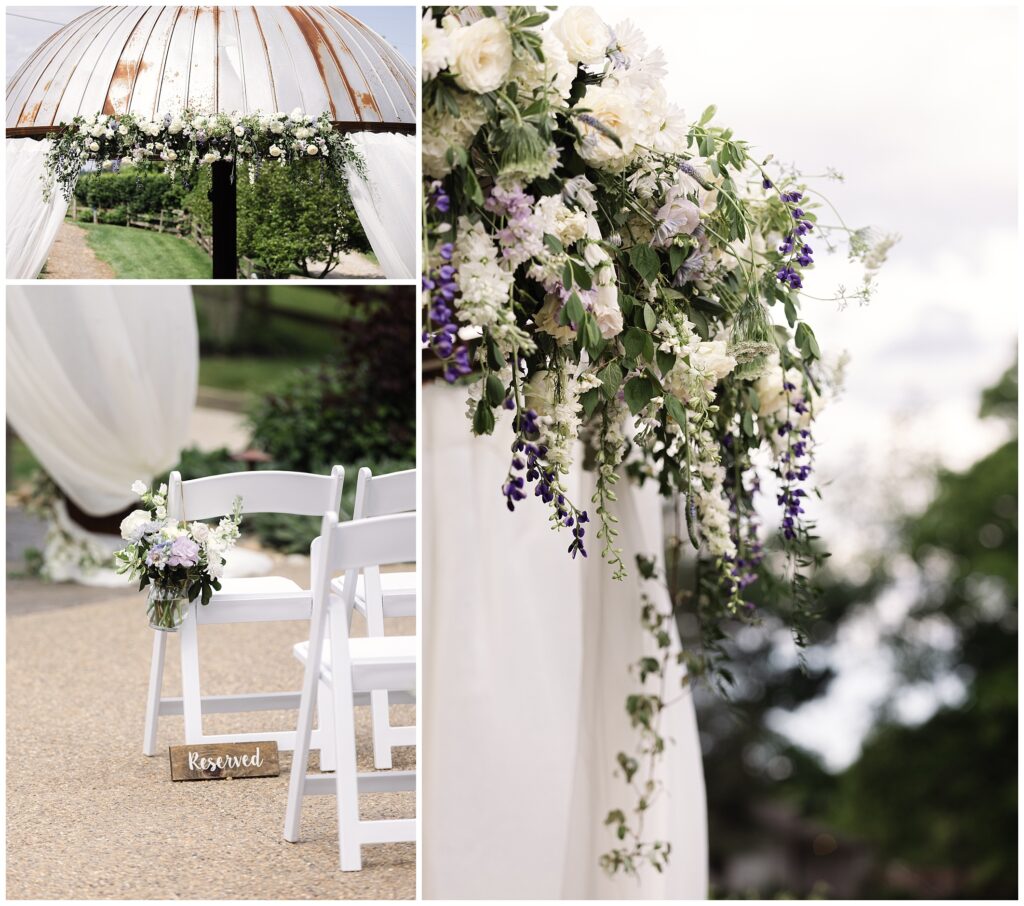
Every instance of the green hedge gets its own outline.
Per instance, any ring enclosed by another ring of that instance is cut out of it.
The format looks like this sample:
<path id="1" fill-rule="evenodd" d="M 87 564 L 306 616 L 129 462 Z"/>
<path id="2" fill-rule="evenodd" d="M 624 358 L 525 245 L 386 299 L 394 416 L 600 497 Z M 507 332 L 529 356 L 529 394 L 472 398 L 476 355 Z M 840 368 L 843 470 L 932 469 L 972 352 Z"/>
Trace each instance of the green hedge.
<path id="1" fill-rule="evenodd" d="M 161 211 L 180 210 L 184 205 L 185 187 L 179 182 L 173 181 L 162 172 L 136 170 L 129 166 L 116 173 L 86 174 L 80 177 L 75 189 L 75 197 L 79 205 L 103 210 L 114 209 L 128 209 L 134 214 L 144 213 L 158 215 Z M 125 222 L 124 214 L 116 221 L 100 219 L 101 222 Z"/>

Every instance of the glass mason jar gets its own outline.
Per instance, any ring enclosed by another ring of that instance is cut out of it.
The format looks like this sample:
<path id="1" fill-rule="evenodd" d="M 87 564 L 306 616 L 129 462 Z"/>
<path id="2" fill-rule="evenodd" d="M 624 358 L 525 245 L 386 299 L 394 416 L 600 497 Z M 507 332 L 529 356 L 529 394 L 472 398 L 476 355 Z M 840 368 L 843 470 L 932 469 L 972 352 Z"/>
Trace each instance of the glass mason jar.
<path id="1" fill-rule="evenodd" d="M 150 626 L 157 630 L 168 632 L 177 632 L 188 612 L 189 604 L 186 586 L 160 585 L 155 584 L 151 586 L 148 598 L 148 610 Z"/>

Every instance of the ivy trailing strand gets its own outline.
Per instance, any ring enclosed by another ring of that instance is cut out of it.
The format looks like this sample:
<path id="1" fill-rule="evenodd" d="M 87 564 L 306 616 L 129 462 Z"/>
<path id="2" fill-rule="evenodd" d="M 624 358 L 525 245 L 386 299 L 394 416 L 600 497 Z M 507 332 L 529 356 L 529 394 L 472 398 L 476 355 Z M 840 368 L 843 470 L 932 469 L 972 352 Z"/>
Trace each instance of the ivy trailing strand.
<path id="1" fill-rule="evenodd" d="M 286 165 L 296 161 L 321 160 L 321 176 L 347 182 L 347 167 L 351 167 L 360 177 L 365 176 L 365 162 L 347 135 L 335 130 L 327 113 L 312 115 L 295 108 L 290 114 L 207 114 L 187 109 L 176 115 L 169 113 L 152 120 L 131 114 L 77 116 L 53 137 L 43 176 L 45 197 L 49 198 L 56 184 L 69 201 L 82 168 L 92 163 L 107 171 L 129 164 L 142 168 L 158 166 L 174 179 L 179 174 L 187 185 L 194 185 L 199 167 L 222 161 L 245 166 L 250 183 L 254 183 L 262 167 L 268 164 Z"/>
<path id="2" fill-rule="evenodd" d="M 631 809 L 611 808 L 606 822 L 613 835 L 601 865 L 611 873 L 664 867 L 670 854 L 669 842 L 645 839 L 644 817 L 659 792 L 655 764 L 667 748 L 658 726 L 662 712 L 678 694 L 663 688 L 670 659 L 686 665 L 688 677 L 728 682 L 721 644 L 738 624 L 756 622 L 765 610 L 784 614 L 800 643 L 814 606 L 813 569 L 825 557 L 804 507 L 813 487 L 813 421 L 838 382 L 837 366 L 826 366 L 803 302 L 802 288 L 822 243 L 831 251 L 841 243 L 865 268 L 862 288 L 833 297 L 866 301 L 892 239 L 818 219 L 826 202 L 797 171 L 777 166 L 715 120 L 714 105 L 691 123 L 665 93 L 665 59 L 628 20 L 611 29 L 592 8 L 570 7 L 549 23 L 549 14 L 534 7 L 429 8 L 423 19 L 424 341 L 441 361 L 445 380 L 466 385 L 473 433 L 510 432 L 510 467 L 500 486 L 509 511 L 538 497 L 572 557 L 586 556 L 591 527 L 616 579 L 635 567 L 643 578 L 668 585 L 670 610 L 645 595 L 636 608 L 657 653 L 629 666 L 640 685 L 625 706 L 638 735 L 636 752 L 619 753 L 615 769 L 636 801 Z M 675 507 L 680 524 L 667 549 L 627 565 L 617 544 L 614 485 L 621 479 L 654 482 Z M 581 440 L 596 473 L 596 492 L 590 501 L 570 501 L 565 482 Z M 777 551 L 768 557 L 757 501 L 763 482 L 772 484 L 778 507 Z M 683 611 L 700 621 L 702 645 L 678 652 L 672 626 Z M 682 557 L 695 562 L 696 586 L 679 587 Z"/>

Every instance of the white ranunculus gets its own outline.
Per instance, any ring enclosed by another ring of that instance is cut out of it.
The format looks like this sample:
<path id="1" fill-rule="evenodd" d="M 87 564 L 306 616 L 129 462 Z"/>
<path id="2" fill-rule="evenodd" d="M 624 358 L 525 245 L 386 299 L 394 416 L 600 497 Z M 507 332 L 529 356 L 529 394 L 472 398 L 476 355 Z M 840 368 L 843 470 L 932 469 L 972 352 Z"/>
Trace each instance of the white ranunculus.
<path id="1" fill-rule="evenodd" d="M 141 528 L 150 521 L 150 515 L 148 511 L 142 510 L 134 510 L 121 521 L 120 528 L 121 537 L 127 541 L 134 541 L 141 537 Z"/>
<path id="2" fill-rule="evenodd" d="M 178 118 L 173 119 L 168 127 L 168 132 L 173 135 L 181 132 L 184 127 L 183 121 Z"/>
<path id="3" fill-rule="evenodd" d="M 270 121 L 269 129 L 273 134 L 278 135 L 282 134 L 285 130 L 284 123 L 276 119 Z"/>
<path id="4" fill-rule="evenodd" d="M 580 119 L 576 121 L 581 137 L 576 146 L 582 158 L 599 169 L 620 170 L 628 162 L 634 151 L 638 135 L 637 107 L 636 100 L 631 94 L 611 85 L 590 86 L 579 106 L 589 109 L 588 116 L 592 116 L 619 139 L 621 148 L 610 138 Z"/>
<path id="5" fill-rule="evenodd" d="M 509 73 L 513 59 L 512 42 L 505 24 L 498 17 L 489 17 L 454 31 L 452 35 L 454 61 L 452 67 L 457 84 L 466 90 L 481 94 L 496 90 L 503 85 Z"/>
<path id="6" fill-rule="evenodd" d="M 122 124 L 118 128 L 118 133 L 123 136 L 126 136 L 128 133 L 128 127 Z"/>
<path id="7" fill-rule="evenodd" d="M 165 160 L 170 161 L 174 161 L 177 159 L 177 155 L 175 151 L 171 149 L 167 149 L 162 156 Z"/>
<path id="8" fill-rule="evenodd" d="M 95 114 L 91 114 L 83 118 L 84 122 L 90 126 L 95 124 L 97 119 Z"/>
<path id="9" fill-rule="evenodd" d="M 272 144 L 269 149 L 269 154 L 273 157 L 280 157 L 283 152 L 281 148 L 275 144 Z"/>
<path id="10" fill-rule="evenodd" d="M 574 63 L 597 64 L 602 63 L 612 38 L 611 31 L 592 7 L 569 7 L 553 25 L 553 31 L 563 45 L 570 61 Z"/>
<path id="11" fill-rule="evenodd" d="M 102 124 L 98 124 L 92 127 L 91 134 L 94 137 L 99 137 L 105 133 L 105 128 Z"/>
<path id="12" fill-rule="evenodd" d="M 198 522 L 192 522 L 189 526 L 189 530 L 193 538 L 197 543 L 202 544 L 208 539 L 210 529 L 207 523 Z"/>
<path id="13" fill-rule="evenodd" d="M 310 144 L 306 146 L 306 151 L 307 155 L 311 156 L 315 156 L 319 151 L 318 147 L 314 144 Z"/>
<path id="14" fill-rule="evenodd" d="M 423 14 L 421 37 L 421 57 L 422 79 L 426 81 L 437 76 L 439 72 L 449 67 L 453 60 L 453 49 L 451 40 L 445 30 L 439 27 L 429 11 Z"/>
<path id="15" fill-rule="evenodd" d="M 109 160 L 104 160 L 101 164 L 102 170 L 107 171 L 111 171 L 113 168 L 113 162 Z"/>
<path id="16" fill-rule="evenodd" d="M 93 141 L 88 146 L 90 151 L 97 152 L 100 146 L 97 142 Z"/>
<path id="17" fill-rule="evenodd" d="M 235 126 L 233 130 L 235 135 L 238 137 L 244 136 L 245 132 L 244 128 L 241 126 Z"/>
<path id="18" fill-rule="evenodd" d="M 221 156 L 219 152 L 215 150 L 208 152 L 202 157 L 202 162 L 206 164 L 210 164 L 219 160 Z"/>
<path id="19" fill-rule="evenodd" d="M 617 286 L 611 283 L 598 287 L 592 311 L 597 321 L 603 339 L 611 339 L 622 332 L 624 325 L 622 313 L 618 300 Z"/>

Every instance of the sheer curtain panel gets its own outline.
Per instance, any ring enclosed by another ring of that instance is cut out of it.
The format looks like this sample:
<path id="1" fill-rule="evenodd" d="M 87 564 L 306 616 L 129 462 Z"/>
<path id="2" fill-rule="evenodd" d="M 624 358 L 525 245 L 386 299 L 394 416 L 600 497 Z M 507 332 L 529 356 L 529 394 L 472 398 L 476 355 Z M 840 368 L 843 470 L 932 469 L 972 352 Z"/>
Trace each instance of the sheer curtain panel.
<path id="1" fill-rule="evenodd" d="M 414 278 L 416 255 L 415 240 L 419 193 L 417 181 L 417 149 L 415 137 L 391 133 L 376 133 L 360 132 L 350 136 L 357 149 L 362 153 L 366 163 L 366 177 L 365 181 L 349 168 L 349 190 L 356 211 L 379 263 L 388 278 Z"/>
<path id="2" fill-rule="evenodd" d="M 190 288 L 182 286 L 160 286 L 44 285 L 8 287 L 7 295 L 7 420 L 47 472 L 75 504 L 90 515 L 100 516 L 118 512 L 135 501 L 131 486 L 136 478 L 146 481 L 174 466 L 188 437 L 189 424 L 196 397 L 198 370 L 198 336 Z"/>
<path id="3" fill-rule="evenodd" d="M 6 192 L 7 220 L 6 275 L 8 279 L 35 279 L 43 268 L 59 227 L 69 206 L 59 189 L 55 186 L 49 201 L 43 199 L 43 183 L 40 178 L 44 171 L 44 161 L 50 146 L 49 140 L 19 139 L 6 139 Z"/>

